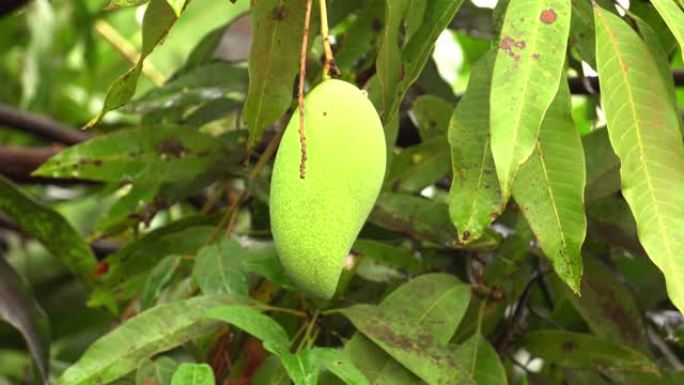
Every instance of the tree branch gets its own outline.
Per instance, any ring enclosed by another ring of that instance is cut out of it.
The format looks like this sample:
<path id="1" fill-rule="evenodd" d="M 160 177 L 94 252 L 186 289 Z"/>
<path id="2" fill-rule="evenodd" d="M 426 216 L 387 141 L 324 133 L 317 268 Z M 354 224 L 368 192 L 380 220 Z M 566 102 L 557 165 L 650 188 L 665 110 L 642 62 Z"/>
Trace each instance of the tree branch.
<path id="1" fill-rule="evenodd" d="M 0 126 L 5 126 L 24 131 L 45 139 L 66 145 L 70 145 L 82 142 L 90 138 L 90 135 L 67 126 L 50 118 L 44 116 L 23 111 L 4 104 L 0 103 Z"/>

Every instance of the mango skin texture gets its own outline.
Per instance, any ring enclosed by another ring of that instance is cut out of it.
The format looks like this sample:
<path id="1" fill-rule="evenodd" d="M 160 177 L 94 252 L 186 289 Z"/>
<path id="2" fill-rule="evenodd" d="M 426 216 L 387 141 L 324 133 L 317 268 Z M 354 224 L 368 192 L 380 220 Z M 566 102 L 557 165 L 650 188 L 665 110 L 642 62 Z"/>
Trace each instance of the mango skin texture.
<path id="1" fill-rule="evenodd" d="M 329 79 L 316 86 L 307 96 L 304 102 L 307 154 L 305 178 L 300 178 L 301 149 L 299 130 L 299 110 L 295 111 L 285 131 L 277 153 L 271 180 L 270 201 L 271 228 L 276 248 L 285 271 L 303 292 L 316 298 L 327 299 L 333 296 L 347 256 L 374 204 L 382 187 L 386 166 L 386 145 L 383 127 L 376 111 L 364 92 L 351 84 L 341 80 Z"/>

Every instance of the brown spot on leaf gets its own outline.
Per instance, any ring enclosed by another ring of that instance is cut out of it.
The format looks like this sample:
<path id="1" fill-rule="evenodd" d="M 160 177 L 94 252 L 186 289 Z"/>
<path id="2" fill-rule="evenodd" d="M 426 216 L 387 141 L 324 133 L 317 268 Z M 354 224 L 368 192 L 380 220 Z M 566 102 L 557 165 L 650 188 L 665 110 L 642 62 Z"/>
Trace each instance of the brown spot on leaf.
<path id="1" fill-rule="evenodd" d="M 577 349 L 577 344 L 574 342 L 569 340 L 564 342 L 561 348 L 564 352 L 572 352 Z"/>
<path id="2" fill-rule="evenodd" d="M 181 157 L 187 152 L 187 148 L 177 139 L 173 138 L 167 138 L 161 142 L 157 143 L 155 146 L 162 154 L 174 157 Z"/>
<path id="3" fill-rule="evenodd" d="M 540 54 L 538 53 L 534 53 L 532 56 L 534 60 L 538 60 L 540 58 Z"/>
<path id="4" fill-rule="evenodd" d="M 517 55 L 514 51 L 514 49 L 523 49 L 527 46 L 524 40 L 517 41 L 510 36 L 506 36 L 500 41 L 499 48 L 506 52 L 506 53 L 518 63 L 520 59 L 520 55 Z"/>
<path id="5" fill-rule="evenodd" d="M 547 9 L 541 12 L 540 19 L 541 21 L 546 24 L 552 24 L 557 20 L 557 16 L 556 12 L 552 9 Z"/>
<path id="6" fill-rule="evenodd" d="M 285 6 L 278 6 L 273 9 L 272 13 L 272 17 L 274 20 L 281 21 L 285 18 L 287 14 L 287 10 Z"/>

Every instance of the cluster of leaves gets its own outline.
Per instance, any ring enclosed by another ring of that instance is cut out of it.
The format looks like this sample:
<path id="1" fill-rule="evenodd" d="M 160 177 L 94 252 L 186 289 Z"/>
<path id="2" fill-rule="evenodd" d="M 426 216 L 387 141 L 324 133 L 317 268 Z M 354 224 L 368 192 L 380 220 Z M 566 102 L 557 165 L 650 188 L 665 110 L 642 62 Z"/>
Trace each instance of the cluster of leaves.
<path id="1" fill-rule="evenodd" d="M 268 214 L 269 170 L 281 130 L 292 111 L 307 0 L 212 1 L 208 0 L 90 0 L 82 2 L 35 0 L 28 8 L 0 20 L 0 46 L 7 55 L 0 63 L 0 72 L 10 74 L 0 100 L 94 131 L 92 139 L 64 148 L 33 171 L 32 177 L 62 186 L 18 185 L 0 175 L 0 217 L 7 254 L 0 262 L 0 316 L 20 332 L 28 348 L 14 330 L 0 328 L 0 384 L 36 380 L 64 385 L 109 384 L 399 384 L 678 384 L 684 382 L 684 279 L 684 147 L 679 109 L 684 97 L 676 88 L 671 72 L 683 63 L 684 5 L 681 0 L 634 1 L 628 9 L 609 0 L 501 0 L 492 11 L 462 0 L 329 0 L 328 13 L 340 77 L 367 90 L 382 119 L 388 144 L 388 170 L 382 194 L 352 251 L 335 298 L 324 303 L 305 298 L 285 275 L 271 241 Z M 459 45 L 463 59 L 459 68 L 446 68 L 432 50 L 440 35 Z M 307 80 L 312 87 L 320 80 L 322 47 L 313 16 Z M 46 141 L 2 129 L 3 144 L 39 147 Z M 585 76 L 591 67 L 599 73 L 600 91 Z M 446 70 L 457 77 L 451 85 L 442 77 Z"/>

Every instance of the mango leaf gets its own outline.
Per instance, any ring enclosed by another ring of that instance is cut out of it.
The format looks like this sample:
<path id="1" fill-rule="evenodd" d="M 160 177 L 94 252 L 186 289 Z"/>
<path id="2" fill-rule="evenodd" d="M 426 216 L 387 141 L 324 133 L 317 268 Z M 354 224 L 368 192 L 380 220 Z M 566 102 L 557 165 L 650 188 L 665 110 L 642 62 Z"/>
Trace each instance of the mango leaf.
<path id="1" fill-rule="evenodd" d="M 394 158 L 386 183 L 391 189 L 408 192 L 418 192 L 428 186 L 433 184 L 448 174 L 450 170 L 449 163 L 449 148 L 447 140 L 444 136 L 435 137 L 416 145 L 407 148 Z"/>
<path id="2" fill-rule="evenodd" d="M 684 52 L 684 9 L 682 5 L 673 0 L 652 0 L 651 3 L 656 9 L 667 25 L 679 43 L 680 47 Z"/>
<path id="3" fill-rule="evenodd" d="M 318 369 L 311 350 L 304 350 L 295 355 L 289 352 L 290 340 L 284 329 L 273 319 L 248 306 L 240 305 L 230 305 L 217 307 L 206 312 L 206 317 L 228 323 L 240 329 L 261 340 L 265 349 L 279 357 L 286 371 L 296 385 L 315 385 L 318 375 Z"/>
<path id="4" fill-rule="evenodd" d="M 189 127 L 166 126 L 162 127 L 143 127 L 135 129 L 119 131 L 105 136 L 99 137 L 66 149 L 51 158 L 35 171 L 33 175 L 60 178 L 72 178 L 108 182 L 120 182 L 141 181 L 149 183 L 156 183 L 164 181 L 178 181 L 191 179 L 211 167 L 217 167 L 219 162 L 231 151 L 229 144 L 220 139 L 201 133 Z"/>
<path id="5" fill-rule="evenodd" d="M 460 361 L 462 366 L 468 370 L 477 385 L 506 385 L 508 384 L 505 370 L 496 351 L 486 339 L 481 335 L 475 334 L 456 348 L 455 352 Z"/>
<path id="6" fill-rule="evenodd" d="M 47 317 L 25 283 L 16 271 L 4 258 L 0 256 L 0 318 L 19 330 L 24 338 L 33 357 L 44 384 L 49 384 L 49 352 L 50 348 L 49 321 Z"/>
<path id="7" fill-rule="evenodd" d="M 389 123 L 395 116 L 406 93 L 413 83 L 417 80 L 430 57 L 434 44 L 439 35 L 448 25 L 463 2 L 463 0 L 432 0 L 426 2 L 421 27 L 414 27 L 415 32 L 409 35 L 410 39 L 403 46 L 397 41 L 402 18 L 406 17 L 405 12 L 415 12 L 414 8 L 409 10 L 409 2 L 405 0 L 398 1 L 386 0 L 385 24 L 382 34 L 382 43 L 376 62 L 376 67 L 382 90 L 382 102 L 381 115 L 385 124 Z"/>
<path id="8" fill-rule="evenodd" d="M 303 34 L 306 0 L 263 0 L 251 2 L 252 30 L 259 32 L 254 35 L 249 61 L 249 89 L 243 115 L 250 132 L 248 144 L 251 147 L 258 142 L 266 128 L 283 115 L 290 106 L 293 95 L 293 88 L 299 65 L 299 56 Z M 313 25 L 311 30 L 314 34 L 317 29 Z"/>
<path id="9" fill-rule="evenodd" d="M 498 177 L 502 188 L 503 202 L 507 202 L 510 195 L 513 180 L 520 166 L 528 159 L 535 149 L 540 128 L 546 112 L 557 94 L 564 66 L 571 15 L 571 0 L 544 0 L 542 1 L 512 1 L 507 8 L 499 42 L 493 73 L 490 99 L 491 103 L 491 146 Z"/>
<path id="10" fill-rule="evenodd" d="M 595 130 L 582 137 L 582 145 L 586 162 L 586 180 L 585 199 L 588 203 L 613 194 L 620 190 L 620 163 L 611 146 L 606 128 Z"/>
<path id="11" fill-rule="evenodd" d="M 449 142 L 451 146 L 453 177 L 449 200 L 449 212 L 451 220 L 457 228 L 460 242 L 466 244 L 480 238 L 491 222 L 498 216 L 502 208 L 501 193 L 491 152 L 489 130 L 490 122 L 489 94 L 491 86 L 491 77 L 495 58 L 494 51 L 490 51 L 473 66 L 471 78 L 466 92 L 454 111 L 449 125 Z"/>
<path id="12" fill-rule="evenodd" d="M 248 283 L 246 275 L 241 265 L 247 257 L 246 252 L 237 241 L 233 240 L 224 239 L 216 243 L 204 247 L 198 252 L 193 271 L 193 275 L 204 294 L 234 293 L 244 295 L 248 295 Z"/>
<path id="13" fill-rule="evenodd" d="M 680 311 L 684 311 L 684 257 L 679 252 L 684 246 L 684 234 L 679 229 L 684 228 L 684 149 L 677 115 L 668 96 L 667 88 L 658 74 L 657 66 L 650 55 L 642 55 L 648 49 L 635 32 L 620 18 L 600 8 L 594 7 L 597 36 L 597 61 L 602 90 L 601 96 L 608 123 L 608 130 L 612 146 L 621 161 L 622 192 L 629 205 L 636 220 L 640 241 L 649 256 L 665 275 L 670 298 Z"/>
<path id="14" fill-rule="evenodd" d="M 204 317 L 204 311 L 222 304 L 247 302 L 246 298 L 228 295 L 203 296 L 157 306 L 130 319 L 92 344 L 77 362 L 67 369 L 58 380 L 57 385 L 91 385 L 104 384 L 115 380 L 134 370 L 142 361 L 156 354 L 178 346 L 191 339 L 203 335 L 215 325 Z"/>
<path id="15" fill-rule="evenodd" d="M 446 205 L 430 200 L 406 194 L 396 194 L 382 193 L 379 198 L 370 216 L 370 222 L 385 228 L 396 231 L 416 239 L 430 241 L 450 247 L 455 247 L 458 243 L 455 230 L 448 216 L 448 209 Z"/>
<path id="16" fill-rule="evenodd" d="M 413 274 L 424 272 L 428 267 L 414 255 L 412 250 L 408 248 L 396 246 L 383 242 L 367 239 L 358 239 L 353 245 L 352 250 L 361 257 L 367 257 L 381 263 L 399 268 Z"/>
<path id="17" fill-rule="evenodd" d="M 175 372 L 172 378 L 171 385 L 215 385 L 216 381 L 214 377 L 213 369 L 209 365 L 205 364 L 182 363 Z"/>
<path id="18" fill-rule="evenodd" d="M 179 255 L 169 255 L 164 258 L 151 270 L 142 288 L 140 302 L 141 309 L 145 310 L 153 306 L 160 296 L 162 291 L 173 279 L 183 261 L 183 256 Z M 203 293 L 206 294 L 220 294 L 218 293 Z"/>
<path id="19" fill-rule="evenodd" d="M 405 367 L 425 381 L 431 384 L 455 384 L 473 384 L 466 371 L 452 352 L 443 345 L 438 344 L 429 331 L 436 326 L 433 322 L 425 322 L 423 328 L 417 330 L 414 324 L 402 315 L 375 306 L 365 305 L 357 305 L 340 310 L 354 325 L 363 334 Z"/>
<path id="20" fill-rule="evenodd" d="M 142 364 L 139 368 L 136 374 L 136 385 L 165 385 L 170 384 L 172 377 L 178 366 L 178 363 L 170 357 L 162 356 L 157 359 L 148 361 Z"/>
<path id="21" fill-rule="evenodd" d="M 460 282 L 454 276 L 439 273 L 423 275 L 412 280 L 393 291 L 376 309 L 399 318 L 414 330 L 423 330 L 436 345 L 445 346 L 457 328 L 468 306 L 470 299 L 470 292 L 467 286 Z M 345 347 L 354 362 L 370 380 L 374 384 L 414 384 L 418 382 L 414 375 L 405 369 L 391 357 L 397 358 L 381 344 L 376 345 L 366 336 L 355 334 Z M 402 361 L 406 367 L 411 368 Z M 359 328 L 363 334 L 363 329 Z"/>
<path id="22" fill-rule="evenodd" d="M 204 226 L 207 218 L 190 218 L 153 231 L 136 241 L 130 243 L 115 253 L 108 256 L 103 262 L 108 268 L 107 273 L 100 277 L 97 289 L 93 292 L 89 301 L 89 306 L 107 306 L 115 312 L 116 302 L 127 300 L 140 293 L 149 272 L 158 262 L 168 255 L 193 255 L 205 244 L 215 229 L 213 226 Z"/>
<path id="23" fill-rule="evenodd" d="M 520 207 L 546 256 L 552 261 L 555 271 L 574 292 L 579 293 L 582 268 L 581 248 L 585 238 L 587 222 L 584 212 L 585 162 L 580 138 L 571 116 L 570 93 L 564 76 L 556 98 L 549 108 L 543 121 L 536 146 L 531 156 L 520 168 L 513 184 L 513 196 Z"/>
<path id="24" fill-rule="evenodd" d="M 420 137 L 424 141 L 436 137 L 440 137 L 446 135 L 449 127 L 449 122 L 454 106 L 447 101 L 437 96 L 428 94 L 420 96 L 414 100 L 411 110 L 416 121 Z"/>
<path id="25" fill-rule="evenodd" d="M 243 67 L 234 64 L 223 62 L 212 62 L 192 69 L 167 83 L 161 87 L 153 89 L 132 101 L 122 108 L 122 111 L 141 114 L 146 114 L 166 109 L 177 108 L 186 109 L 212 101 L 233 95 L 237 99 L 247 91 L 248 77 L 247 70 Z"/>
<path id="26" fill-rule="evenodd" d="M 245 271 L 249 271 L 267 279 L 281 287 L 292 290 L 296 290 L 296 286 L 286 274 L 280 261 L 276 250 L 272 243 L 266 246 L 250 248 L 247 252 L 248 256 L 243 261 L 242 265 Z"/>
<path id="27" fill-rule="evenodd" d="M 608 196 L 592 203 L 587 209 L 587 213 L 591 221 L 591 227 L 595 235 L 600 239 L 610 244 L 618 246 L 636 255 L 640 255 L 645 256 L 646 254 L 638 239 L 637 228 L 634 218 L 627 203 L 620 196 Z"/>
<path id="28" fill-rule="evenodd" d="M 590 2 L 581 2 L 572 1 L 572 14 L 570 34 L 570 42 L 575 48 L 579 54 L 581 59 L 587 62 L 592 68 L 596 68 L 595 47 L 595 39 L 593 15 L 592 6 Z"/>
<path id="29" fill-rule="evenodd" d="M 74 274 L 87 287 L 93 287 L 93 278 L 92 273 L 97 265 L 97 261 L 89 246 L 78 233 L 71 224 L 66 221 L 62 216 L 50 208 L 39 203 L 30 198 L 4 177 L 0 175 L 0 210 L 15 221 L 19 227 L 38 240 Z"/>
<path id="30" fill-rule="evenodd" d="M 119 7 L 133 7 L 141 5 L 150 1 L 151 0 L 111 0 L 110 5 L 106 8 L 110 8 L 114 5 L 118 6 Z"/>
<path id="31" fill-rule="evenodd" d="M 606 371 L 629 371 L 658 373 L 657 367 L 645 356 L 639 352 L 618 344 L 601 339 L 589 334 L 551 330 L 528 332 L 522 339 L 521 344 L 533 355 L 539 357 L 548 362 L 562 367 L 578 369 L 590 369 Z"/>
<path id="32" fill-rule="evenodd" d="M 183 10 L 187 5 L 189 1 L 190 0 L 166 0 L 167 2 L 171 7 L 174 11 L 176 15 L 176 17 L 180 17 L 181 14 Z"/>
<path id="33" fill-rule="evenodd" d="M 615 273 L 608 268 L 604 263 L 593 257 L 588 257 L 583 260 L 586 267 L 581 286 L 582 297 L 577 296 L 567 290 L 560 289 L 586 322 L 592 332 L 600 337 L 613 342 L 628 345 L 638 350 L 642 350 L 648 345 L 645 326 L 642 319 L 641 312 L 633 295 L 615 277 Z"/>
<path id="34" fill-rule="evenodd" d="M 142 45 L 141 54 L 136 64 L 127 72 L 112 83 L 108 89 L 102 109 L 98 115 L 88 122 L 87 127 L 92 127 L 98 123 L 104 117 L 106 113 L 120 107 L 130 100 L 133 96 L 137 87 L 137 82 L 142 71 L 144 60 L 164 38 L 168 33 L 170 29 L 178 18 L 174 9 L 167 0 L 151 0 L 145 11 L 142 27 Z"/>
<path id="35" fill-rule="evenodd" d="M 354 385 L 365 385 L 370 383 L 365 376 L 353 363 L 351 357 L 342 350 L 331 348 L 315 348 L 311 350 L 311 354 L 316 362 L 323 368 L 329 371 L 342 380 L 347 384 Z"/>

